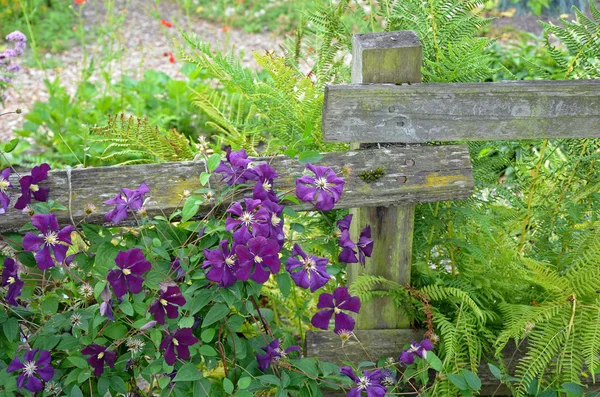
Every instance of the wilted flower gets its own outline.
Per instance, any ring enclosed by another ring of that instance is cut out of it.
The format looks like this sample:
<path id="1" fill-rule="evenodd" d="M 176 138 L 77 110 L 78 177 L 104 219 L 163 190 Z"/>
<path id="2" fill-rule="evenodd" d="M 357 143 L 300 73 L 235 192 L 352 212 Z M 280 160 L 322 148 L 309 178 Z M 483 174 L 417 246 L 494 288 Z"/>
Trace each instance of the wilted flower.
<path id="1" fill-rule="evenodd" d="M 71 234 L 73 230 L 73 226 L 69 225 L 59 230 L 59 226 L 55 215 L 51 214 L 37 214 L 32 216 L 31 221 L 33 226 L 39 230 L 40 234 L 37 235 L 31 232 L 27 233 L 23 240 L 23 249 L 32 252 L 36 252 L 35 259 L 38 266 L 41 270 L 47 269 L 55 265 L 55 263 L 63 263 L 66 259 L 66 253 L 69 247 L 72 243 L 71 238 Z"/>
<path id="2" fill-rule="evenodd" d="M 46 202 L 48 198 L 49 188 L 39 186 L 38 184 L 48 178 L 48 171 L 50 171 L 50 166 L 46 163 L 44 163 L 39 166 L 34 167 L 31 171 L 31 175 L 21 177 L 19 181 L 21 188 L 21 195 L 15 204 L 14 208 L 22 210 L 31 203 L 31 198 L 32 194 L 37 201 Z"/>
<path id="3" fill-rule="evenodd" d="M 5 213 L 10 201 L 10 199 L 7 193 L 9 188 L 13 187 L 9 180 L 10 172 L 10 168 L 6 168 L 0 172 L 0 214 Z"/>
<path id="4" fill-rule="evenodd" d="M 72 327 L 80 327 L 81 325 L 81 315 L 78 313 L 74 313 L 70 318 L 70 322 Z"/>
<path id="5" fill-rule="evenodd" d="M 191 328 L 183 328 L 176 331 L 172 334 L 166 334 L 159 347 L 160 349 L 165 351 L 164 355 L 165 361 L 168 365 L 173 365 L 177 359 L 175 352 L 176 350 L 178 358 L 185 360 L 190 358 L 189 346 L 193 345 L 199 341 L 193 334 Z"/>
<path id="6" fill-rule="evenodd" d="M 246 246 L 240 245 L 236 246 L 236 253 L 239 263 L 239 268 L 236 274 L 238 279 L 245 281 L 249 278 L 260 284 L 266 282 L 271 274 L 277 274 L 280 270 L 279 245 L 276 241 L 260 236 L 249 239 Z"/>
<path id="7" fill-rule="evenodd" d="M 97 209 L 95 205 L 90 203 L 87 203 L 84 208 L 84 211 L 86 215 L 90 215 L 96 212 L 96 208 Z"/>
<path id="8" fill-rule="evenodd" d="M 178 286 L 168 286 L 165 291 L 161 291 L 161 293 L 157 300 L 151 305 L 148 310 L 154 317 L 157 322 L 164 325 L 165 323 L 165 313 L 169 319 L 173 319 L 177 318 L 179 313 L 177 306 L 182 306 L 186 303 L 186 299 L 183 296 Z"/>
<path id="9" fill-rule="evenodd" d="M 355 296 L 351 296 L 348 292 L 348 287 L 337 287 L 333 294 L 324 293 L 319 296 L 319 300 L 317 306 L 318 309 L 329 309 L 317 312 L 311 319 L 311 324 L 316 327 L 324 330 L 328 329 L 331 317 L 335 314 L 335 323 L 334 332 L 338 334 L 343 331 L 352 331 L 354 328 L 355 320 L 343 311 L 349 311 L 358 313 L 360 309 L 361 303 L 359 298 Z"/>
<path id="10" fill-rule="evenodd" d="M 134 294 L 141 292 L 144 279 L 141 276 L 151 269 L 151 263 L 145 259 L 142 249 L 134 248 L 127 251 L 120 251 L 117 255 L 115 261 L 119 269 L 114 269 L 109 272 L 107 278 L 113 289 L 116 295 L 119 299 L 130 291 Z"/>
<path id="11" fill-rule="evenodd" d="M 107 284 L 101 293 L 100 298 L 102 299 L 102 303 L 100 305 L 100 315 L 108 317 L 110 321 L 114 321 L 114 317 L 112 312 L 112 308 L 113 302 L 112 295 Z"/>
<path id="12" fill-rule="evenodd" d="M 234 284 L 237 280 L 236 273 L 238 270 L 238 265 L 235 253 L 229 250 L 229 244 L 228 240 L 222 240 L 217 248 L 212 250 L 204 249 L 204 254 L 205 260 L 202 267 L 204 269 L 210 268 L 206 273 L 206 278 L 211 281 L 219 283 L 220 286 L 224 287 L 228 287 Z"/>
<path id="13" fill-rule="evenodd" d="M 90 298 L 94 293 L 94 289 L 91 285 L 87 284 L 82 284 L 79 289 L 79 291 L 84 298 Z"/>
<path id="14" fill-rule="evenodd" d="M 126 188 L 122 188 L 120 193 L 114 199 L 105 201 L 104 204 L 115 205 L 114 209 L 105 215 L 106 222 L 118 223 L 127 218 L 128 214 L 128 211 L 139 211 L 143 206 L 144 194 L 148 193 L 150 190 L 146 184 L 142 183 L 138 188 L 139 189 L 131 190 Z"/>
<path id="15" fill-rule="evenodd" d="M 172 278 L 176 281 L 184 280 L 186 273 L 185 271 L 181 266 L 180 258 L 175 258 L 170 264 L 170 270 L 175 272 L 175 277 Z"/>
<path id="16" fill-rule="evenodd" d="M 46 384 L 44 388 L 44 392 L 50 395 L 58 395 L 62 390 L 62 389 L 59 384 L 53 381 L 47 381 Z"/>
<path id="17" fill-rule="evenodd" d="M 271 343 L 261 348 L 265 353 L 261 355 L 256 354 L 258 364 L 258 368 L 262 371 L 264 371 L 272 364 L 287 356 L 290 352 L 295 351 L 302 355 L 300 347 L 296 346 L 291 346 L 284 350 L 281 348 L 279 339 L 274 339 Z"/>
<path id="18" fill-rule="evenodd" d="M 9 287 L 5 298 L 8 303 L 14 306 L 18 306 L 18 302 L 16 300 L 21 294 L 24 283 L 19 277 L 19 272 L 18 265 L 14 259 L 10 258 L 5 258 L 3 268 L 1 282 L 1 287 Z"/>
<path id="19" fill-rule="evenodd" d="M 42 391 L 43 387 L 42 381 L 49 381 L 54 375 L 54 369 L 51 365 L 51 353 L 47 350 L 42 350 L 35 361 L 35 356 L 39 349 L 36 348 L 25 353 L 22 360 L 17 357 L 13 359 L 6 369 L 7 374 L 8 373 L 18 370 L 23 371 L 17 379 L 17 384 L 19 391 L 22 387 L 34 393 Z"/>
<path id="20" fill-rule="evenodd" d="M 355 387 L 350 390 L 347 395 L 349 397 L 360 397 L 364 391 L 368 397 L 384 397 L 386 393 L 387 388 L 381 384 L 382 378 L 382 371 L 379 369 L 367 372 L 363 372 L 361 377 L 356 376 L 352 368 L 348 366 L 340 367 L 340 373 L 349 377 L 355 382 Z"/>
<path id="21" fill-rule="evenodd" d="M 314 255 L 309 256 L 304 252 L 298 244 L 295 244 L 292 250 L 292 256 L 286 261 L 286 269 L 290 274 L 291 277 L 298 286 L 306 289 L 310 288 L 311 292 L 314 292 L 326 284 L 331 277 L 325 269 L 329 259 L 312 256 Z M 296 256 L 300 256 L 300 260 L 295 258 Z"/>
<path id="22" fill-rule="evenodd" d="M 90 365 L 94 368 L 94 376 L 101 376 L 104 371 L 104 366 L 105 364 L 112 368 L 113 368 L 116 360 L 116 352 L 113 350 L 107 350 L 107 346 L 102 346 L 94 343 L 85 347 L 81 352 L 84 355 L 91 355 L 87 360 Z"/>
<path id="23" fill-rule="evenodd" d="M 315 206 L 315 208 L 323 211 L 327 211 L 333 209 L 334 205 L 340 198 L 342 194 L 344 183 L 343 178 L 338 178 L 334 172 L 330 168 L 322 166 L 314 166 L 309 163 L 305 166 L 314 173 L 315 177 L 304 175 L 296 180 L 296 194 L 299 199 L 306 202 L 312 202 Z"/>
<path id="24" fill-rule="evenodd" d="M 249 166 L 252 160 L 248 159 L 247 152 L 243 149 L 233 152 L 229 149 L 227 149 L 226 158 L 226 162 L 221 160 L 221 162 L 214 172 L 223 174 L 222 180 L 225 180 L 228 185 L 242 184 L 249 180 L 256 180 L 256 174 Z"/>
<path id="25" fill-rule="evenodd" d="M 131 353 L 134 354 L 140 353 L 143 349 L 145 345 L 145 343 L 141 340 L 137 338 L 129 338 L 126 343 L 126 345 Z"/>
<path id="26" fill-rule="evenodd" d="M 410 347 L 407 349 L 402 351 L 399 358 L 399 361 L 405 364 L 409 365 L 414 363 L 414 356 L 416 355 L 421 358 L 425 358 L 428 351 L 433 349 L 433 345 L 429 339 L 425 337 L 420 344 L 412 340 Z"/>

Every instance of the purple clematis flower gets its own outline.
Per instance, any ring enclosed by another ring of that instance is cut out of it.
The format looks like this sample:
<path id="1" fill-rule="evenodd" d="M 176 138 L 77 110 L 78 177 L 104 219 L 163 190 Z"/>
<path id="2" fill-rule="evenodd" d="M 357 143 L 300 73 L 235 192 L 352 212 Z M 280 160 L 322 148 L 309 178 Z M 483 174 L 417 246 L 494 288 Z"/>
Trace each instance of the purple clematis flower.
<path id="1" fill-rule="evenodd" d="M 113 289 L 116 295 L 119 299 L 130 291 L 134 294 L 141 292 L 144 279 L 141 276 L 151 269 L 151 263 L 145 259 L 142 249 L 134 248 L 127 251 L 120 251 L 117 255 L 115 261 L 119 269 L 114 269 L 109 272 L 107 278 Z"/>
<path id="2" fill-rule="evenodd" d="M 387 388 L 381 384 L 383 377 L 382 371 L 379 368 L 373 371 L 363 372 L 361 377 L 356 376 L 352 368 L 348 366 L 340 367 L 340 373 L 349 377 L 355 382 L 355 387 L 348 392 L 346 396 L 349 397 L 360 397 L 364 391 L 368 397 L 384 397 L 387 391 Z"/>
<path id="3" fill-rule="evenodd" d="M 402 351 L 399 358 L 399 361 L 405 364 L 409 365 L 414 363 L 415 355 L 421 358 L 426 358 L 427 351 L 432 350 L 434 346 L 428 338 L 424 338 L 421 343 L 417 343 L 416 341 L 412 341 L 410 347 L 407 349 Z"/>
<path id="4" fill-rule="evenodd" d="M 5 287 L 9 287 L 5 298 L 8 303 L 14 306 L 18 306 L 18 302 L 16 300 L 21 294 L 24 283 L 19 277 L 19 267 L 17 263 L 11 258 L 5 258 L 3 265 L 2 277 L 0 286 Z"/>
<path id="5" fill-rule="evenodd" d="M 42 350 L 39 354 L 37 360 L 35 360 L 35 356 L 39 349 L 36 348 L 25 353 L 22 360 L 17 357 L 14 358 L 8 366 L 6 370 L 9 373 L 18 370 L 22 370 L 23 371 L 17 379 L 17 385 L 19 390 L 23 387 L 33 393 L 39 392 L 43 390 L 43 386 L 42 381 L 49 381 L 54 375 L 54 369 L 51 365 L 51 353 L 47 350 Z"/>
<path id="6" fill-rule="evenodd" d="M 262 207 L 262 202 L 259 200 L 244 199 L 244 209 L 239 201 L 235 203 L 225 212 L 233 215 L 228 217 L 226 221 L 226 231 L 234 230 L 234 243 L 243 245 L 249 238 L 257 236 L 269 236 L 269 225 L 270 215 L 268 210 Z"/>
<path id="7" fill-rule="evenodd" d="M 342 233 L 338 243 L 342 250 L 338 258 L 339 262 L 350 263 L 360 263 L 365 266 L 366 257 L 371 257 L 373 248 L 373 241 L 371 238 L 371 229 L 369 224 L 360 233 L 358 244 L 355 244 L 350 237 L 350 224 L 352 220 L 352 213 L 336 223 Z M 357 257 L 357 253 L 356 248 L 358 251 L 358 259 Z"/>
<path id="8" fill-rule="evenodd" d="M 260 236 L 249 239 L 246 246 L 240 245 L 236 246 L 236 254 L 240 264 L 236 276 L 243 281 L 247 281 L 249 277 L 256 282 L 261 284 L 267 281 L 271 273 L 276 274 L 280 271 L 279 246 L 277 241 Z"/>
<path id="9" fill-rule="evenodd" d="M 90 365 L 94 368 L 94 376 L 98 377 L 101 376 L 104 371 L 105 364 L 112 368 L 113 368 L 116 360 L 116 352 L 113 350 L 107 350 L 107 346 L 102 346 L 94 343 L 85 347 L 81 352 L 84 355 L 91 355 L 87 360 Z"/>
<path id="10" fill-rule="evenodd" d="M 54 266 L 57 263 L 63 263 L 66 259 L 66 253 L 69 247 L 72 243 L 71 238 L 71 234 L 73 230 L 73 226 L 69 225 L 59 230 L 59 226 L 55 215 L 51 214 L 37 214 L 32 216 L 31 220 L 34 227 L 38 229 L 41 234 L 37 235 L 29 231 L 23 239 L 23 249 L 32 252 L 36 252 L 35 257 L 36 262 L 40 270 L 44 270 Z"/>
<path id="11" fill-rule="evenodd" d="M 296 180 L 296 194 L 299 199 L 306 202 L 313 202 L 317 210 L 328 211 L 333 209 L 334 205 L 340 198 L 342 194 L 343 188 L 345 181 L 341 178 L 337 177 L 335 173 L 330 168 L 322 166 L 315 166 L 307 162 L 306 167 L 314 173 L 315 177 L 304 175 Z"/>
<path id="12" fill-rule="evenodd" d="M 103 301 L 100 305 L 100 315 L 108 317 L 110 321 L 114 321 L 114 315 L 113 317 L 112 307 L 113 303 L 112 294 L 107 284 L 100 295 L 100 297 Z"/>
<path id="13" fill-rule="evenodd" d="M 181 293 L 179 286 L 168 286 L 165 291 L 161 291 L 159 298 L 149 307 L 148 311 L 153 314 L 156 321 L 160 324 L 165 325 L 165 314 L 171 319 L 177 318 L 179 313 L 177 306 L 183 306 L 186 302 L 186 300 Z"/>
<path id="14" fill-rule="evenodd" d="M 234 252 L 229 250 L 228 240 L 221 240 L 218 248 L 212 250 L 204 249 L 205 260 L 203 265 L 203 269 L 210 268 L 206 274 L 206 278 L 211 281 L 216 282 L 222 287 L 228 287 L 234 284 L 237 280 L 236 273 L 239 268 L 237 259 Z"/>
<path id="15" fill-rule="evenodd" d="M 105 201 L 104 204 L 115 205 L 114 209 L 105 215 L 105 219 L 107 222 L 111 222 L 115 224 L 120 222 L 128 217 L 128 211 L 137 211 L 143 208 L 144 194 L 151 192 L 146 184 L 142 183 L 137 189 L 133 190 L 125 188 L 121 188 L 121 193 L 117 195 L 114 199 Z"/>
<path id="16" fill-rule="evenodd" d="M 48 173 L 50 166 L 46 163 L 44 163 L 39 166 L 34 167 L 31 171 L 31 175 L 22 177 L 19 181 L 21 188 L 21 195 L 15 204 L 14 208 L 22 210 L 31 203 L 31 198 L 32 194 L 37 201 L 46 202 L 48 198 L 49 188 L 41 187 L 38 184 L 48 178 Z"/>
<path id="17" fill-rule="evenodd" d="M 248 159 L 247 152 L 243 149 L 236 151 L 227 150 L 226 157 L 227 162 L 221 161 L 219 165 L 214 172 L 224 174 L 221 180 L 225 180 L 228 185 L 242 184 L 249 180 L 256 180 L 257 176 L 253 169 L 249 168 L 249 166 L 252 160 Z"/>
<path id="18" fill-rule="evenodd" d="M 266 353 L 262 355 L 256 354 L 258 364 L 258 368 L 262 371 L 264 371 L 272 364 L 287 356 L 290 352 L 295 351 L 302 355 L 300 347 L 296 346 L 291 346 L 284 350 L 281 348 L 279 339 L 274 339 L 271 343 L 261 348 L 264 352 Z"/>
<path id="19" fill-rule="evenodd" d="M 181 267 L 181 265 L 180 258 L 175 258 L 170 264 L 170 271 L 176 272 L 175 273 L 174 281 L 180 281 L 184 279 L 186 274 L 185 270 Z"/>
<path id="20" fill-rule="evenodd" d="M 199 341 L 192 333 L 192 328 L 183 328 L 176 331 L 172 334 L 167 334 L 164 338 L 159 347 L 160 349 L 165 350 L 164 356 L 165 360 L 168 365 L 173 365 L 176 360 L 175 350 L 177 352 L 177 356 L 181 359 L 186 360 L 190 358 L 189 346 L 193 345 Z"/>
<path id="21" fill-rule="evenodd" d="M 253 198 L 261 200 L 268 200 L 274 202 L 278 202 L 279 200 L 276 194 L 273 189 L 274 181 L 278 176 L 277 172 L 268 164 L 262 163 L 254 167 L 253 170 L 257 176 L 257 181 L 255 187 L 253 191 Z"/>
<path id="22" fill-rule="evenodd" d="M 298 286 L 306 289 L 310 288 L 311 292 L 314 292 L 326 284 L 331 277 L 326 271 L 326 266 L 328 262 L 328 259 L 314 256 L 313 255 L 309 256 L 304 252 L 298 244 L 295 244 L 292 250 L 292 256 L 286 262 L 286 269 L 290 274 L 291 277 Z M 296 256 L 300 256 L 300 260 L 295 258 Z"/>
<path id="23" fill-rule="evenodd" d="M 284 206 L 278 204 L 272 201 L 266 200 L 262 202 L 262 207 L 267 209 L 269 212 L 269 219 L 267 222 L 269 230 L 268 237 L 276 240 L 279 244 L 280 248 L 283 247 L 285 240 L 285 236 L 283 228 L 284 224 L 282 217 Z"/>
<path id="24" fill-rule="evenodd" d="M 0 172 L 0 214 L 5 213 L 10 201 L 10 199 L 7 193 L 9 188 L 12 188 L 13 186 L 9 181 L 10 172 L 10 168 L 6 168 Z"/>
<path id="25" fill-rule="evenodd" d="M 311 324 L 316 327 L 324 330 L 328 329 L 331 317 L 335 314 L 335 323 L 334 332 L 337 334 L 354 330 L 355 320 L 343 311 L 349 311 L 358 313 L 360 309 L 361 303 L 359 298 L 355 296 L 351 296 L 348 292 L 348 287 L 337 287 L 333 294 L 324 293 L 319 296 L 319 300 L 317 306 L 318 309 L 329 309 L 317 312 L 311 319 Z"/>

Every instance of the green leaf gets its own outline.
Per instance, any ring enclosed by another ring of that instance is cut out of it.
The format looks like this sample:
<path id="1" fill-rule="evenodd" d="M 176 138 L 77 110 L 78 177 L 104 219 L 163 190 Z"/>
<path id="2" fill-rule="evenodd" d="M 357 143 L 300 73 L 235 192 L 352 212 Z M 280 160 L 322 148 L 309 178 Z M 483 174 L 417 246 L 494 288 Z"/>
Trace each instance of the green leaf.
<path id="1" fill-rule="evenodd" d="M 77 381 L 80 385 L 81 384 L 87 380 L 90 376 L 91 375 L 90 371 L 82 371 L 79 375 L 77 379 Z"/>
<path id="2" fill-rule="evenodd" d="M 201 339 L 204 343 L 208 343 L 211 342 L 216 332 L 217 331 L 213 328 L 206 328 L 201 334 Z"/>
<path id="3" fill-rule="evenodd" d="M 213 357 L 217 356 L 217 352 L 215 349 L 208 345 L 202 345 L 199 349 L 200 354 L 204 356 Z"/>
<path id="4" fill-rule="evenodd" d="M 228 378 L 224 378 L 223 381 L 223 388 L 225 392 L 229 395 L 231 395 L 232 394 L 234 390 L 234 386 L 232 382 Z"/>
<path id="5" fill-rule="evenodd" d="M 316 378 L 319 374 L 319 370 L 316 364 L 313 359 L 305 358 L 297 360 L 293 360 L 293 365 L 300 370 L 310 377 Z"/>
<path id="6" fill-rule="evenodd" d="M 202 200 L 195 196 L 190 196 L 186 201 L 182 210 L 181 218 L 181 222 L 186 222 L 190 219 L 194 217 L 197 213 L 202 203 Z"/>
<path id="7" fill-rule="evenodd" d="M 53 295 L 49 295 L 51 296 L 46 296 L 43 301 L 41 306 L 43 311 L 49 314 L 56 314 L 58 310 L 59 302 L 58 298 Z"/>
<path id="8" fill-rule="evenodd" d="M 107 284 L 107 281 L 105 280 L 101 280 L 103 281 L 99 281 L 94 287 L 94 296 L 97 301 Z"/>
<path id="9" fill-rule="evenodd" d="M 17 146 L 19 142 L 19 138 L 15 138 L 11 140 L 4 145 L 4 153 L 9 153 L 13 151 Z"/>
<path id="10" fill-rule="evenodd" d="M 207 167 L 209 172 L 212 172 L 217 168 L 221 161 L 221 157 L 220 155 L 215 153 L 209 157 L 207 163 Z"/>
<path id="11" fill-rule="evenodd" d="M 178 371 L 173 381 L 175 382 L 186 381 L 194 381 L 199 380 L 203 378 L 200 372 L 193 363 L 188 363 L 181 367 Z"/>
<path id="12" fill-rule="evenodd" d="M 200 182 L 202 186 L 205 186 L 208 182 L 210 178 L 210 174 L 206 172 L 202 172 L 200 175 Z"/>
<path id="13" fill-rule="evenodd" d="M 125 300 L 119 304 L 119 307 L 122 312 L 128 316 L 133 316 L 134 314 L 134 310 L 132 304 L 127 300 Z"/>
<path id="14" fill-rule="evenodd" d="M 89 367 L 88 361 L 84 359 L 84 358 L 76 356 L 70 356 L 72 357 L 68 357 L 68 361 L 78 368 L 80 368 L 84 369 Z"/>
<path id="15" fill-rule="evenodd" d="M 100 245 L 96 253 L 95 260 L 95 265 L 96 269 L 103 275 L 107 274 L 109 270 L 115 267 L 115 259 L 117 255 L 120 250 L 119 247 L 115 246 L 110 242 L 105 242 Z"/>
<path id="16" fill-rule="evenodd" d="M 469 389 L 469 387 L 464 377 L 465 376 L 454 374 L 448 374 L 448 379 L 459 389 L 464 391 Z"/>
<path id="17" fill-rule="evenodd" d="M 298 159 L 299 162 L 303 164 L 311 163 L 315 163 L 321 160 L 322 159 L 322 155 L 318 152 L 314 151 L 307 151 L 299 154 Z"/>
<path id="18" fill-rule="evenodd" d="M 122 324 L 116 323 L 111 323 L 111 324 L 107 326 L 104 330 L 102 334 L 104 336 L 115 340 L 123 338 L 126 335 L 127 331 L 127 327 Z"/>
<path id="19" fill-rule="evenodd" d="M 260 375 L 262 376 L 258 376 L 259 381 L 264 385 L 273 385 L 280 386 L 280 379 L 273 375 Z"/>
<path id="20" fill-rule="evenodd" d="M 489 366 L 490 371 L 494 377 L 500 380 L 502 380 L 504 376 L 499 368 L 490 363 L 488 363 L 488 368 Z"/>
<path id="21" fill-rule="evenodd" d="M 195 321 L 195 319 L 193 316 L 190 316 L 186 317 L 182 317 L 179 322 L 180 329 L 181 328 L 191 328 L 193 325 Z"/>
<path id="22" fill-rule="evenodd" d="M 253 380 L 249 377 L 243 377 L 239 379 L 237 385 L 239 390 L 240 389 L 245 389 L 249 387 L 252 381 Z"/>
<path id="23" fill-rule="evenodd" d="M 202 289 L 191 301 L 190 305 L 185 304 L 190 311 L 190 316 L 196 313 L 206 306 L 211 300 L 213 295 L 213 291 L 209 289 Z"/>
<path id="24" fill-rule="evenodd" d="M 282 272 L 278 274 L 277 273 L 276 279 L 280 289 L 283 296 L 287 298 L 288 297 L 291 290 L 291 277 L 290 277 L 288 272 L 286 271 L 287 272 Z"/>
<path id="25" fill-rule="evenodd" d="M 76 385 L 75 385 L 71 391 L 70 397 L 83 397 L 83 394 L 80 388 Z"/>
<path id="26" fill-rule="evenodd" d="M 18 337 L 19 327 L 17 319 L 13 317 L 12 317 L 7 320 L 7 321 L 3 323 L 3 331 L 6 337 L 9 341 L 13 341 Z"/>
<path id="27" fill-rule="evenodd" d="M 437 355 L 431 351 L 427 351 L 426 359 L 430 366 L 435 370 L 439 372 L 443 370 L 443 366 L 442 362 Z"/>
<path id="28" fill-rule="evenodd" d="M 480 390 L 482 383 L 480 379 L 477 375 L 470 371 L 463 368 L 462 373 L 468 386 L 473 390 L 476 391 Z"/>
<path id="29" fill-rule="evenodd" d="M 565 390 L 566 391 L 576 396 L 583 396 L 584 392 L 583 388 L 579 385 L 575 383 L 569 382 L 567 383 L 562 384 L 562 386 Z"/>
<path id="30" fill-rule="evenodd" d="M 127 387 L 125 382 L 121 377 L 115 376 L 110 378 L 110 387 L 116 391 L 123 394 L 127 394 Z"/>
<path id="31" fill-rule="evenodd" d="M 226 317 L 229 312 L 229 308 L 225 304 L 217 303 L 209 310 L 202 324 L 202 328 L 206 327 Z"/>
<path id="32" fill-rule="evenodd" d="M 98 380 L 98 384 L 97 382 L 98 387 L 98 391 L 99 395 L 104 396 L 108 390 L 109 386 L 109 380 L 107 377 L 103 376 L 101 376 Z"/>

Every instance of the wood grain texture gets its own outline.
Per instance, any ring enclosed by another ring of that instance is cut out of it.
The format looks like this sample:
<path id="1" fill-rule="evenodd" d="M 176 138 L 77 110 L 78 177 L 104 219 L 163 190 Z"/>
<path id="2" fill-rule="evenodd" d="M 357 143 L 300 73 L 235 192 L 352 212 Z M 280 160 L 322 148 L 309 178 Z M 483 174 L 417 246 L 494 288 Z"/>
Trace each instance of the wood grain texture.
<path id="1" fill-rule="evenodd" d="M 434 146 L 423 146 L 374 149 L 325 154 L 318 164 L 329 166 L 346 179 L 344 193 L 336 208 L 348 208 L 360 206 L 386 206 L 409 202 L 426 202 L 469 198 L 473 190 L 472 170 L 467 146 L 461 145 Z M 144 182 L 149 186 L 151 198 L 147 204 L 148 215 L 152 216 L 170 214 L 184 203 L 180 197 L 184 190 L 194 191 L 203 187 L 199 184 L 199 175 L 204 169 L 204 162 L 182 162 L 161 164 L 75 169 L 71 170 L 72 214 L 76 223 L 84 217 L 84 208 L 87 203 L 95 204 L 99 212 L 86 219 L 87 223 L 104 223 L 103 215 L 112 208 L 102 203 L 115 197 L 122 187 L 134 189 Z M 284 156 L 268 159 L 281 176 L 276 182 L 277 191 L 294 193 L 296 178 L 302 175 L 305 167 L 297 161 Z M 50 171 L 48 180 L 39 185 L 50 187 L 50 198 L 67 207 L 69 192 L 67 170 Z M 30 219 L 10 206 L 6 214 L 0 215 L 0 232 L 17 230 Z M 358 176 L 363 172 L 374 170 L 380 166 L 386 172 L 381 179 L 367 183 Z M 219 192 L 226 186 L 218 176 L 211 176 L 211 187 Z M 71 222 L 67 211 L 56 212 L 61 225 Z M 291 206 L 297 210 L 309 210 L 313 208 L 309 202 Z M 205 215 L 212 207 L 201 207 L 199 216 Z M 18 190 L 14 188 L 11 203 L 16 201 Z M 11 178 L 13 185 L 18 186 L 17 178 L 14 174 Z"/>
<path id="2" fill-rule="evenodd" d="M 326 87 L 323 115 L 323 133 L 326 141 L 339 142 L 389 142 L 418 143 L 436 141 L 469 141 L 600 137 L 600 80 L 581 80 L 577 81 L 515 81 L 491 83 L 416 84 L 410 85 L 379 84 L 375 85 L 334 85 Z"/>
<path id="3" fill-rule="evenodd" d="M 362 274 L 383 277 L 403 285 L 410 284 L 414 222 L 414 203 L 390 207 L 352 208 L 353 220 L 351 227 L 351 234 L 357 242 L 361 231 L 367 225 L 371 226 L 374 249 L 372 257 L 366 260 L 366 266 L 351 263 L 347 268 L 347 279 L 350 284 Z M 400 31 L 359 35 L 353 36 L 353 58 L 352 81 L 358 83 L 376 83 L 415 82 L 421 81 L 421 63 L 422 51 L 421 44 L 416 34 L 411 31 Z M 363 305 L 356 317 L 356 329 L 395 329 L 408 328 L 410 322 L 408 317 L 398 310 L 393 300 L 388 297 L 378 297 Z"/>
<path id="4" fill-rule="evenodd" d="M 330 331 L 311 331 L 306 334 L 305 351 L 307 357 L 317 357 L 321 360 L 330 362 L 342 366 L 344 361 L 349 361 L 356 364 L 362 361 L 376 361 L 380 358 L 393 357 L 397 360 L 404 345 L 409 343 L 413 340 L 420 341 L 424 334 L 424 330 L 394 329 L 389 330 L 360 330 L 354 331 L 358 340 L 352 338 L 343 344 L 339 336 Z M 487 363 L 498 364 L 496 358 L 490 357 L 482 360 L 478 370 L 478 375 L 482 382 L 481 396 L 511 396 L 510 390 L 495 378 L 489 369 Z M 509 373 L 514 375 L 520 358 L 526 353 L 526 346 L 522 344 L 518 352 L 514 344 L 509 344 L 502 352 L 504 362 L 508 365 Z M 590 377 L 584 378 L 584 383 L 590 387 L 585 391 L 595 391 L 600 390 L 600 374 L 597 374 L 595 381 Z M 323 389 L 324 395 L 332 397 L 345 396 L 343 392 Z M 433 381 L 435 374 L 432 370 L 429 377 Z"/>

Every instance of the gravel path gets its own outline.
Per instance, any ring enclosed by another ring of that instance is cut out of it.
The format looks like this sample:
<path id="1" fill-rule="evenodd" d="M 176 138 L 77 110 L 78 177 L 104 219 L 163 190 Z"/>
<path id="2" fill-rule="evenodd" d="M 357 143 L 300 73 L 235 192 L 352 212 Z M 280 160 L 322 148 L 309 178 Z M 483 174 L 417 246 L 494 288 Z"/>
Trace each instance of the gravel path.
<path id="1" fill-rule="evenodd" d="M 182 27 L 184 31 L 189 32 L 186 14 L 176 3 L 162 0 L 158 11 L 151 0 L 118 0 L 117 12 L 125 17 L 125 22 L 118 33 L 119 40 L 124 50 L 121 60 L 112 62 L 113 78 L 118 79 L 121 68 L 129 75 L 139 77 L 143 75 L 144 70 L 151 69 L 164 72 L 174 78 L 184 78 L 179 71 L 181 62 L 171 63 L 165 53 L 174 52 L 173 38 L 181 39 L 176 28 L 166 28 L 160 24 L 160 19 L 164 19 Z M 243 55 L 243 64 L 252 67 L 256 66 L 252 57 L 254 51 L 272 50 L 282 43 L 282 39 L 268 34 L 250 34 L 234 29 L 224 29 L 219 25 L 200 19 L 192 15 L 190 19 L 191 29 L 203 40 L 224 49 L 233 46 L 236 52 Z M 29 111 L 35 101 L 48 99 L 48 93 L 44 83 L 44 71 L 34 67 L 25 67 L 14 79 L 14 85 L 8 92 L 8 98 L 2 111 L 13 111 L 17 108 L 21 108 L 24 114 L 3 116 L 0 120 L 0 143 L 14 136 L 12 130 L 20 128 L 24 120 L 22 116 Z M 58 66 L 46 71 L 48 77 L 52 82 L 57 76 L 70 94 L 74 93 L 81 78 L 81 70 L 83 59 L 83 52 L 81 46 L 76 46 L 66 52 L 56 55 L 47 54 L 46 58 Z M 101 3 L 96 10 L 92 4 L 88 4 L 84 9 L 85 28 L 104 23 L 107 12 Z M 93 43 L 86 46 L 88 54 L 98 54 L 105 50 L 100 43 Z M 91 80 L 98 79 L 98 69 Z"/>

